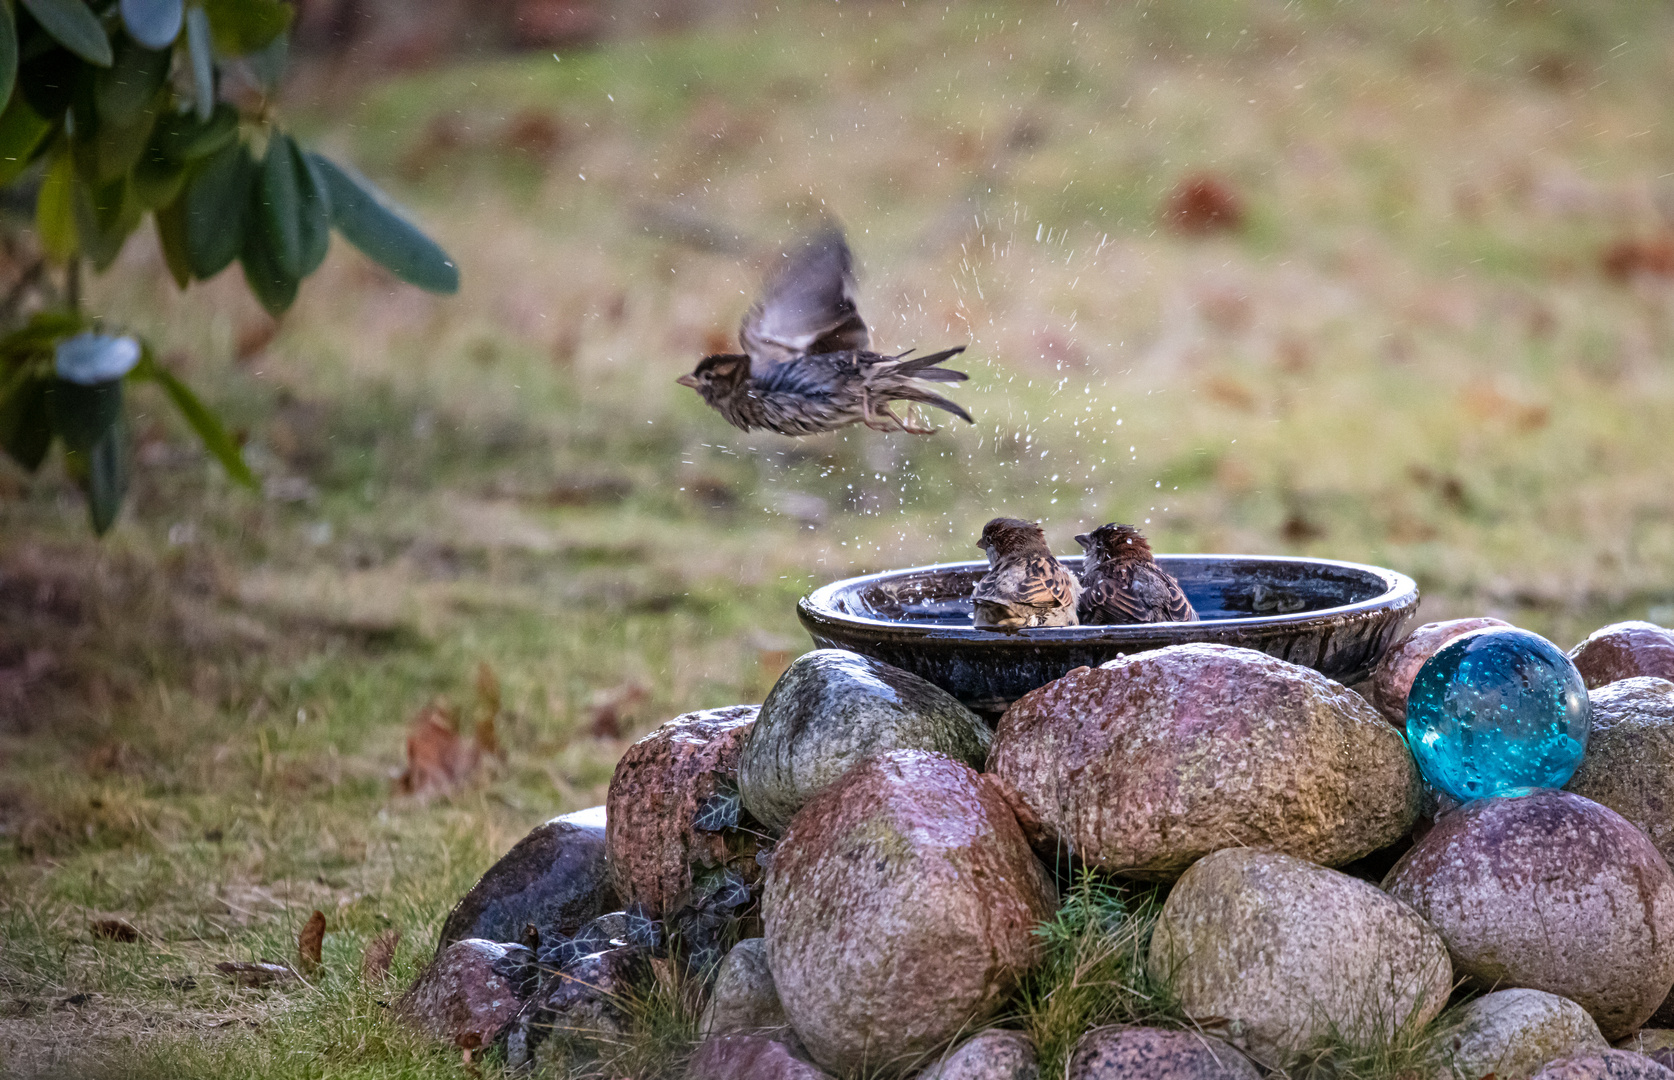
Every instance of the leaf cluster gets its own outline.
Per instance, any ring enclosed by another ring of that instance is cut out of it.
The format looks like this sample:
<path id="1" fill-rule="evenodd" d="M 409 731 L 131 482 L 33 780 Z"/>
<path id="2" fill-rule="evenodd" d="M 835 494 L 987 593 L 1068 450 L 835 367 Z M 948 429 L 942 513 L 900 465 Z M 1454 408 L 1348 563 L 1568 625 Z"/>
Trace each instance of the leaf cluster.
<path id="1" fill-rule="evenodd" d="M 127 483 L 122 377 L 156 381 L 235 480 L 254 483 L 235 446 L 213 414 L 137 342 L 140 359 L 118 374 L 83 383 L 51 374 L 58 347 L 92 326 L 79 312 L 79 269 L 84 261 L 104 271 L 148 217 L 154 223 L 169 272 L 179 287 L 215 276 L 237 260 L 253 294 L 275 318 L 294 304 L 301 283 L 324 262 L 334 230 L 401 280 L 441 294 L 458 290 L 457 266 L 394 202 L 356 172 L 304 148 L 275 121 L 271 99 L 285 64 L 293 7 L 283 0 L 19 0 L 0 6 L 0 186 L 34 187 L 34 229 L 45 261 L 64 269 L 65 287 L 44 312 L 19 327 L 8 299 L 0 339 L 0 444 L 24 469 L 37 469 L 55 440 L 62 442 L 70 472 L 88 493 L 94 529 L 102 533 L 113 521 Z M 260 91 L 248 114 L 226 99 L 224 82 L 235 68 L 256 83 Z"/>

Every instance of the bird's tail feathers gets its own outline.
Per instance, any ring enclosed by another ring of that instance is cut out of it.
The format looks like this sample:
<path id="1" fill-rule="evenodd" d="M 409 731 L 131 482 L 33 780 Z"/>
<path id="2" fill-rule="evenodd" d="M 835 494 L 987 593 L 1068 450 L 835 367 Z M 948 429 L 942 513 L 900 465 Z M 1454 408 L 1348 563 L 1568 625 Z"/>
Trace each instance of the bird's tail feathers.
<path id="1" fill-rule="evenodd" d="M 967 377 L 963 373 L 943 371 L 931 372 L 927 370 L 944 361 L 963 352 L 965 347 L 959 346 L 929 355 L 908 360 L 904 359 L 908 353 L 899 354 L 892 368 L 894 373 L 935 381 L 958 381 L 948 376 L 957 376 L 959 380 Z"/>
<path id="2" fill-rule="evenodd" d="M 892 399 L 906 400 L 921 403 L 942 409 L 974 425 L 974 419 L 964 408 L 950 399 L 927 389 L 911 386 L 910 384 L 890 389 L 890 395 Z"/>

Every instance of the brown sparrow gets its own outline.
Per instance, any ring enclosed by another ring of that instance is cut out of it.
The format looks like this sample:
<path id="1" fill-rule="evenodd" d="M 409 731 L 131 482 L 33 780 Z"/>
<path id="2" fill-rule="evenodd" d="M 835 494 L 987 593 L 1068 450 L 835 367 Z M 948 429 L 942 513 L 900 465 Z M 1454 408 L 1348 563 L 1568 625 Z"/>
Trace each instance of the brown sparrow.
<path id="1" fill-rule="evenodd" d="M 999 517 L 987 522 L 977 545 L 986 552 L 991 569 L 973 589 L 974 624 L 979 627 L 1001 629 L 1075 625 L 1081 585 L 1052 555 L 1039 525 L 1018 519 Z"/>
<path id="2" fill-rule="evenodd" d="M 1077 609 L 1082 624 L 1120 624 L 1195 621 L 1199 618 L 1176 579 L 1156 563 L 1147 539 L 1132 526 L 1110 523 L 1075 537 L 1086 553 L 1081 576 L 1082 590 Z"/>
<path id="3" fill-rule="evenodd" d="M 897 414 L 890 406 L 893 401 L 926 404 L 973 423 L 967 410 L 922 383 L 964 381 L 967 374 L 935 366 L 964 350 L 962 346 L 909 360 L 906 353 L 890 356 L 869 351 L 870 332 L 857 310 L 851 254 L 839 229 L 823 231 L 783 264 L 743 320 L 739 338 L 746 353 L 710 355 L 676 382 L 695 390 L 732 425 L 742 430 L 766 429 L 793 436 L 816 434 L 860 422 L 876 430 L 929 434 L 936 429 Z"/>

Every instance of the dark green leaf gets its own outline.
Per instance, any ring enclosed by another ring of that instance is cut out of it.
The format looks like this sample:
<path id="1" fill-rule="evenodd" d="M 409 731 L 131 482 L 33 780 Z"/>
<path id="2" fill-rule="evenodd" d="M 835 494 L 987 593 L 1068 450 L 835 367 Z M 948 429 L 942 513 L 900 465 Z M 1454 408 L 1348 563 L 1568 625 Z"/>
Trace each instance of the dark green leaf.
<path id="1" fill-rule="evenodd" d="M 736 827 L 739 821 L 741 805 L 740 793 L 735 785 L 726 785 L 698 804 L 694 817 L 693 828 L 704 831 L 717 832 Z"/>
<path id="2" fill-rule="evenodd" d="M 94 77 L 94 93 L 97 116 L 101 125 L 127 126 L 136 123 L 149 110 L 155 108 L 155 98 L 169 75 L 170 53 L 147 48 L 125 37 L 119 40 L 114 63 L 111 67 L 97 72 Z"/>
<path id="3" fill-rule="evenodd" d="M 115 522 L 127 489 L 129 479 L 127 430 L 120 414 L 98 443 L 85 452 L 68 451 L 65 459 L 70 470 L 88 497 L 91 523 L 96 535 L 104 535 Z"/>
<path id="4" fill-rule="evenodd" d="M 0 104 L 9 103 L 14 87 L 18 69 L 18 44 L 15 20 L 8 12 L 0 12 Z"/>
<path id="5" fill-rule="evenodd" d="M 70 450 L 86 452 L 102 439 L 121 412 L 123 396 L 122 381 L 116 380 L 87 387 L 61 378 L 55 378 L 50 381 L 48 396 L 53 429 Z"/>
<path id="6" fill-rule="evenodd" d="M 293 14 L 291 6 L 278 0 L 205 0 L 204 8 L 213 31 L 215 46 L 226 56 L 244 56 L 264 48 L 288 28 Z"/>
<path id="7" fill-rule="evenodd" d="M 9 184 L 21 174 L 35 158 L 36 153 L 53 127 L 31 108 L 22 94 L 16 94 L 0 115 L 0 187 Z"/>
<path id="8" fill-rule="evenodd" d="M 216 104 L 211 26 L 207 16 L 201 7 L 193 6 L 186 13 L 186 25 L 189 57 L 193 74 L 195 111 L 200 120 L 209 121 Z"/>
<path id="9" fill-rule="evenodd" d="M 151 49 L 165 49 L 175 41 L 181 30 L 184 13 L 183 0 L 121 0 L 120 9 L 123 21 L 130 35 L 141 44 Z"/>
<path id="10" fill-rule="evenodd" d="M 90 78 L 94 69 L 64 48 L 53 46 L 37 55 L 31 55 L 26 51 L 19 67 L 18 90 L 36 113 L 50 122 L 60 121 L 84 81 Z"/>
<path id="11" fill-rule="evenodd" d="M 256 190 L 256 216 L 261 228 L 265 230 L 268 248 L 278 269 L 291 279 L 298 280 L 304 276 L 303 264 L 300 186 L 293 141 L 275 128 L 271 133 Z"/>
<path id="12" fill-rule="evenodd" d="M 48 400 L 49 377 L 26 373 L 19 379 L 15 380 L 0 400 L 0 446 L 26 471 L 34 472 L 44 459 L 50 447 L 52 436 L 52 426 Z"/>
<path id="13" fill-rule="evenodd" d="M 187 289 L 191 279 L 191 268 L 187 245 L 183 198 L 178 198 L 154 212 L 157 233 L 169 272 L 180 289 Z"/>
<path id="14" fill-rule="evenodd" d="M 152 363 L 147 372 L 160 384 L 206 448 L 221 464 L 233 480 L 251 489 L 259 488 L 258 482 L 243 459 L 237 443 L 228 433 L 218 419 L 195 395 L 185 384 L 161 366 Z"/>
<path id="15" fill-rule="evenodd" d="M 186 165 L 179 160 L 166 157 L 155 152 L 155 139 L 152 144 L 134 165 L 130 178 L 130 195 L 140 210 L 153 209 L 174 203 L 183 189 L 186 176 Z"/>
<path id="16" fill-rule="evenodd" d="M 201 280 L 211 278 L 237 257 L 244 242 L 256 166 L 246 145 L 236 141 L 210 157 L 188 184 L 184 197 L 184 211 L 188 259 L 193 275 Z"/>
<path id="17" fill-rule="evenodd" d="M 266 229 L 254 221 L 246 228 L 240 258 L 248 284 L 265 309 L 277 319 L 293 304 L 297 294 L 299 280 L 285 271 L 271 245 Z"/>
<path id="18" fill-rule="evenodd" d="M 141 210 L 130 197 L 128 181 L 122 176 L 96 187 L 77 181 L 74 192 L 74 212 L 77 237 L 81 252 L 87 256 L 99 271 L 107 269 L 115 260 L 127 238 L 141 222 Z"/>
<path id="19" fill-rule="evenodd" d="M 302 251 L 301 278 L 311 274 L 323 263 L 329 249 L 331 222 L 331 209 L 329 195 L 323 179 L 311 158 L 292 142 L 292 149 L 295 167 L 298 172 L 298 187 L 300 202 L 299 222 Z"/>
<path id="20" fill-rule="evenodd" d="M 68 49 L 89 62 L 102 67 L 111 66 L 113 58 L 110 42 L 98 19 L 83 0 L 21 0 L 23 5 L 52 37 Z"/>
<path id="21" fill-rule="evenodd" d="M 456 265 L 436 243 L 425 236 L 388 197 L 366 180 L 316 154 L 308 154 L 328 193 L 333 224 L 351 243 L 403 281 L 434 292 L 452 293 L 458 290 L 459 277 Z"/>
<path id="22" fill-rule="evenodd" d="M 46 171 L 37 197 L 36 222 L 37 234 L 44 250 L 59 263 L 67 262 L 76 252 L 78 239 L 76 233 L 75 188 L 78 183 L 71 154 L 61 152 Z"/>
<path id="23" fill-rule="evenodd" d="M 209 156 L 232 142 L 237 136 L 239 120 L 237 110 L 227 103 L 218 103 L 208 120 L 201 120 L 193 113 L 168 113 L 161 117 L 153 130 L 151 152 L 173 161 L 188 162 Z"/>
<path id="24" fill-rule="evenodd" d="M 160 94 L 150 109 L 142 113 L 131 123 L 121 125 L 99 122 L 91 131 L 79 130 L 75 143 L 78 171 L 90 182 L 102 185 L 125 175 L 142 157 L 148 145 L 157 107 L 161 100 Z"/>

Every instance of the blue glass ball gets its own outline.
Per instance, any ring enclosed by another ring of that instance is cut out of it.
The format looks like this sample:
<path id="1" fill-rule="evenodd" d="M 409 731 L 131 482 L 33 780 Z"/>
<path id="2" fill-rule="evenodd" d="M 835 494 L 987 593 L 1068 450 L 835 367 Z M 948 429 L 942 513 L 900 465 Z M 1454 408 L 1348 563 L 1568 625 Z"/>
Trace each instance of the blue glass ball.
<path id="1" fill-rule="evenodd" d="M 1461 802 L 1493 796 L 1516 796 L 1538 787 L 1562 788 L 1583 759 L 1590 728 L 1590 702 L 1582 677 L 1563 651 L 1539 635 L 1516 628 L 1492 628 L 1468 633 L 1446 644 L 1423 664 L 1412 684 L 1407 703 L 1407 738 L 1425 780 Z"/>

